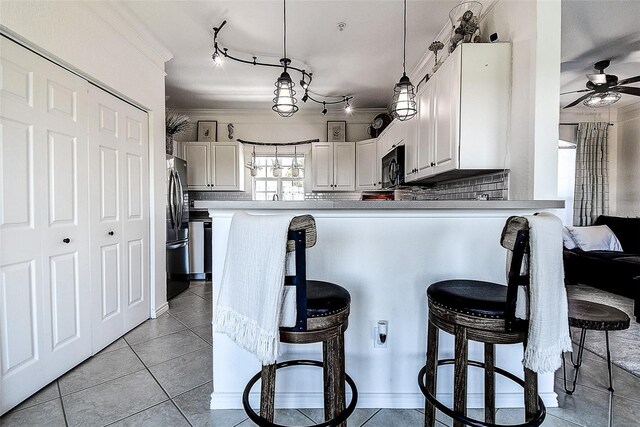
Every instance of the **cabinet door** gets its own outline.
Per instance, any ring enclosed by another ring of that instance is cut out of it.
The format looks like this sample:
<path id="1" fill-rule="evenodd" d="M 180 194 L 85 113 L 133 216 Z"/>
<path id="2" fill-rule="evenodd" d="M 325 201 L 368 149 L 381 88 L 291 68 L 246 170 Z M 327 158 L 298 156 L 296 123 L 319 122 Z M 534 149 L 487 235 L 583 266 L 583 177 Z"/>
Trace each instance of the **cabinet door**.
<path id="1" fill-rule="evenodd" d="M 146 113 L 100 89 L 91 86 L 89 110 L 89 136 L 90 156 L 92 266 L 93 352 L 97 352 L 149 317 L 149 261 L 148 152 L 148 121 Z"/>
<path id="2" fill-rule="evenodd" d="M 125 157 L 120 139 L 123 132 L 121 114 L 114 98 L 105 92 L 93 87 L 91 93 L 92 101 L 90 107 L 89 124 L 91 183 L 91 202 L 92 280 L 93 350 L 97 351 L 121 336 L 124 330 L 124 312 L 122 297 L 125 290 L 123 283 L 123 235 L 121 203 L 123 199 L 121 178 Z"/>
<path id="3" fill-rule="evenodd" d="M 312 189 L 315 191 L 329 191 L 333 189 L 333 165 L 333 144 L 326 142 L 320 142 L 316 143 L 312 143 L 312 157 L 313 179 L 313 185 Z"/>
<path id="4" fill-rule="evenodd" d="M 123 185 L 122 215 L 123 227 L 123 268 L 124 274 L 123 281 L 124 287 L 123 291 L 125 314 L 125 332 L 133 328 L 149 318 L 150 305 L 148 296 L 150 283 L 149 276 L 149 187 L 148 168 L 148 117 L 147 113 L 120 100 L 117 100 L 120 106 L 122 125 L 124 133 L 122 140 L 123 165 L 124 169 L 122 177 Z"/>
<path id="5" fill-rule="evenodd" d="M 435 129 L 434 116 L 435 106 L 434 89 L 436 76 L 426 83 L 424 88 L 422 88 L 418 96 L 418 122 L 417 165 L 416 165 L 418 176 L 423 177 L 429 175 L 432 171 L 434 161 L 434 133 Z"/>
<path id="6" fill-rule="evenodd" d="M 194 190 L 207 190 L 211 189 L 210 171 L 212 164 L 211 146 L 209 142 L 186 142 L 184 145 L 184 157 L 187 162 L 187 166 L 188 188 Z"/>
<path id="7" fill-rule="evenodd" d="M 355 143 L 351 142 L 340 142 L 338 143 L 334 143 L 334 190 L 347 191 L 355 191 Z"/>
<path id="8" fill-rule="evenodd" d="M 435 164 L 436 164 L 435 173 L 445 172 L 457 168 L 458 128 L 458 113 L 460 94 L 459 54 L 453 54 L 438 71 L 435 86 Z"/>
<path id="9" fill-rule="evenodd" d="M 89 263 L 87 164 L 87 82 L 5 38 L 0 38 L 0 314 L 0 414 L 5 412 L 91 354 Z"/>
<path id="10" fill-rule="evenodd" d="M 375 139 L 370 139 L 368 140 L 356 142 L 356 190 L 369 190 L 378 188 L 378 176 L 380 172 L 380 163 L 377 156 L 377 145 Z"/>
<path id="11" fill-rule="evenodd" d="M 233 143 L 211 143 L 213 169 L 211 171 L 213 178 L 212 183 L 212 189 L 220 191 L 233 191 L 240 190 L 239 185 L 240 166 L 239 162 L 240 152 L 239 144 Z M 188 164 L 189 170 L 192 166 Z"/>

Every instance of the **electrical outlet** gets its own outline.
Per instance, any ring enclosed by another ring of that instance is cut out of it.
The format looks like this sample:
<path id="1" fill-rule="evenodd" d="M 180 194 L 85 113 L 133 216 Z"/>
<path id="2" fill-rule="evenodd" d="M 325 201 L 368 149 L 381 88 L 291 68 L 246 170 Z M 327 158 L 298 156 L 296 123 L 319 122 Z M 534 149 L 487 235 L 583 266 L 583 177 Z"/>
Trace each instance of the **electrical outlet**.
<path id="1" fill-rule="evenodd" d="M 374 348 L 387 348 L 388 338 L 388 321 L 384 320 L 379 320 L 374 328 Z"/>

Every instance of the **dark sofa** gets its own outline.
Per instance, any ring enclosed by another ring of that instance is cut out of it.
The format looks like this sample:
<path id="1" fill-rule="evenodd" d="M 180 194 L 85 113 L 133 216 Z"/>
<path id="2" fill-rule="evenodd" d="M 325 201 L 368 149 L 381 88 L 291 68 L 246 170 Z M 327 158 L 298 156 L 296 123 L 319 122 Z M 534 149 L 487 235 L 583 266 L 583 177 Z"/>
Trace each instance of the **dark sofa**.
<path id="1" fill-rule="evenodd" d="M 591 286 L 631 298 L 635 300 L 635 315 L 638 321 L 640 320 L 640 218 L 627 218 L 608 216 L 600 216 L 593 225 L 607 225 L 613 232 L 620 242 L 623 252 L 601 251 L 583 251 L 578 248 L 570 249 L 564 249 L 565 282 L 569 285 L 580 283 Z"/>

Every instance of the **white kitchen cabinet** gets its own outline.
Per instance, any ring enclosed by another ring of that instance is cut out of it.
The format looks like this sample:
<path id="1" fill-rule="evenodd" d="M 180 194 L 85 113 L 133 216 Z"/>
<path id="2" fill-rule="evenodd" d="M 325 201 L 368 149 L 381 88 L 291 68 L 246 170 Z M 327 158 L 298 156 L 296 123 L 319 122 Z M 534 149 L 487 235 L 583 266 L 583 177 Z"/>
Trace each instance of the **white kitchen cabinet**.
<path id="1" fill-rule="evenodd" d="M 379 189 L 381 186 L 380 181 L 381 165 L 377 153 L 377 139 L 369 139 L 367 140 L 359 141 L 355 143 L 356 149 L 356 191 Z"/>
<path id="2" fill-rule="evenodd" d="M 184 142 L 184 157 L 187 162 L 188 188 L 192 190 L 221 191 L 244 191 L 244 183 L 243 154 L 242 145 L 238 142 Z"/>
<path id="3" fill-rule="evenodd" d="M 90 179 L 92 280 L 93 353 L 97 352 L 148 318 L 149 310 L 149 260 L 148 150 L 148 118 L 145 112 L 92 85 L 89 90 L 89 142 L 90 150 L 89 163 L 92 173 Z"/>
<path id="4" fill-rule="evenodd" d="M 355 191 L 355 143 L 351 142 L 317 142 L 312 144 L 312 159 L 313 191 Z"/>
<path id="5" fill-rule="evenodd" d="M 506 167 L 505 156 L 508 140 L 508 119 L 510 104 L 511 68 L 511 45 L 507 43 L 491 44 L 462 44 L 447 58 L 438 70 L 418 91 L 417 138 L 413 144 L 408 140 L 407 155 L 405 165 L 407 182 L 432 182 L 502 169 Z"/>
<path id="6" fill-rule="evenodd" d="M 0 314 L 0 366 L 0 415 L 66 371 L 91 355 L 90 269 L 88 195 L 87 137 L 87 82 L 5 38 L 0 37 L 0 184 Z"/>

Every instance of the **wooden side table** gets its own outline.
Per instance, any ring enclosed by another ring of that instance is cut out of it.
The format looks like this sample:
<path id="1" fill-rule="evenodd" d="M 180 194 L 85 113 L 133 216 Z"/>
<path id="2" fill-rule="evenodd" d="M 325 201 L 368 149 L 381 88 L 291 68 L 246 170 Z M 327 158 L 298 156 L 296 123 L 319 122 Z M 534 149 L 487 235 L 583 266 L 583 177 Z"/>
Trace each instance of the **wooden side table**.
<path id="1" fill-rule="evenodd" d="M 571 356 L 571 362 L 575 371 L 571 390 L 567 387 L 566 364 L 564 354 L 563 355 L 563 373 L 564 387 L 567 394 L 571 395 L 575 390 L 580 367 L 582 363 L 586 333 L 587 330 L 601 331 L 605 332 L 608 371 L 609 379 L 609 391 L 614 392 L 613 385 L 609 340 L 609 331 L 622 330 L 629 328 L 630 324 L 630 319 L 628 315 L 617 308 L 606 305 L 583 300 L 573 299 L 568 299 L 569 325 L 572 327 L 582 328 L 576 361 L 574 361 L 573 353 Z"/>

